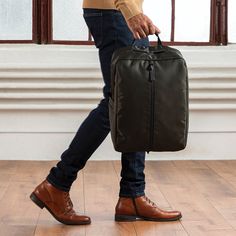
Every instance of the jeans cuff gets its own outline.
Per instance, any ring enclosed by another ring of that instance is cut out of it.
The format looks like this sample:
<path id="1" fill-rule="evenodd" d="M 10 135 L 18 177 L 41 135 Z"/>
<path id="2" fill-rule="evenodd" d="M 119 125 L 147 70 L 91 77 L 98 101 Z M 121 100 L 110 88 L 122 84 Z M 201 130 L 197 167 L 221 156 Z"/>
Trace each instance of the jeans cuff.
<path id="1" fill-rule="evenodd" d="M 121 191 L 119 193 L 119 197 L 126 197 L 130 198 L 135 197 L 133 198 L 143 196 L 145 195 L 145 192 L 143 191 L 137 191 L 129 192 L 125 191 L 127 192 Z"/>
<path id="2" fill-rule="evenodd" d="M 53 179 L 52 181 L 52 178 L 49 174 L 46 178 L 46 180 L 56 188 L 58 188 L 60 190 L 68 192 L 70 191 L 70 188 L 66 188 L 60 185 L 59 186 L 56 182 L 55 183 Z"/>

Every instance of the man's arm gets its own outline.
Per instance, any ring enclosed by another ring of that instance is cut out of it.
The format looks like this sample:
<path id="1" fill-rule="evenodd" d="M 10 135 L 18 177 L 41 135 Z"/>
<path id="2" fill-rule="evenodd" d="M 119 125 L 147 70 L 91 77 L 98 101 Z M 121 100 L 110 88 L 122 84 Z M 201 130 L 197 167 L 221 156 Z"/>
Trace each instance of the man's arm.
<path id="1" fill-rule="evenodd" d="M 136 39 L 144 38 L 155 33 L 160 33 L 160 32 L 159 28 L 155 26 L 151 20 L 147 16 L 143 14 L 141 9 L 139 9 L 135 2 L 132 0 L 114 0 L 114 1 L 116 8 L 120 10 L 124 16 L 129 27 L 133 34 Z"/>

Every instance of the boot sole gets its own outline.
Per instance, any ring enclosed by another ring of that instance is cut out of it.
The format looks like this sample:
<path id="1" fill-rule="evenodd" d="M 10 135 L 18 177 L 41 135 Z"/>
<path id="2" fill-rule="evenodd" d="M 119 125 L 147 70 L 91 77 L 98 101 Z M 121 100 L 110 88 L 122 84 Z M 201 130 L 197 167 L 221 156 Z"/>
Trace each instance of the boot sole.
<path id="1" fill-rule="evenodd" d="M 176 217 L 167 219 L 168 218 L 153 218 L 138 216 L 121 215 L 115 215 L 115 221 L 122 222 L 136 221 L 138 220 L 155 221 L 163 222 L 174 221 L 178 220 L 183 217 L 181 216 L 183 215 L 180 215 Z"/>
<path id="2" fill-rule="evenodd" d="M 90 221 L 83 222 L 79 223 L 75 223 L 66 221 L 64 221 L 60 219 L 52 212 L 50 208 L 48 208 L 46 204 L 45 204 L 33 193 L 31 193 L 30 198 L 36 205 L 42 209 L 45 207 L 56 220 L 64 224 L 69 225 L 84 225 L 89 224 L 92 222 Z"/>

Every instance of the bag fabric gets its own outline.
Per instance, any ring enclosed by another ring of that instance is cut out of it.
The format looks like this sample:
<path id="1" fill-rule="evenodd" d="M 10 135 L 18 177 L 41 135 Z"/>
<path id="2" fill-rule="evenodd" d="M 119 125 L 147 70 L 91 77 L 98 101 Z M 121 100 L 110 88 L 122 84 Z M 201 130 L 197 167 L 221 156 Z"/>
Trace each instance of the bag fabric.
<path id="1" fill-rule="evenodd" d="M 133 45 L 117 49 L 113 54 L 111 68 L 111 94 L 109 98 L 109 116 L 111 131 L 111 137 L 115 150 L 120 152 L 157 151 L 178 151 L 184 149 L 187 143 L 189 116 L 189 103 L 188 72 L 186 62 L 179 50 L 168 46 L 163 46 L 158 35 L 158 46 L 140 47 Z"/>

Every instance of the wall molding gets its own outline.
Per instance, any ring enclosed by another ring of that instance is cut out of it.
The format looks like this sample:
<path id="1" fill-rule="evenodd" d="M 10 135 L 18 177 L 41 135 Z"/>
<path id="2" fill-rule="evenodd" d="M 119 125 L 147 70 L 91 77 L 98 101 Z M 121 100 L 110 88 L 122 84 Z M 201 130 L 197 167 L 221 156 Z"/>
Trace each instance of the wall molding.
<path id="1" fill-rule="evenodd" d="M 68 143 L 83 120 L 92 109 L 96 107 L 102 96 L 103 82 L 98 60 L 97 49 L 93 46 L 59 45 L 42 45 L 6 44 L 0 46 L 0 140 L 4 146 L 0 151 L 0 159 L 57 159 L 60 152 L 67 147 Z M 183 54 L 187 62 L 189 73 L 190 105 L 190 125 L 189 129 L 190 141 L 187 149 L 179 153 L 161 153 L 151 154 L 151 156 L 169 159 L 179 158 L 196 159 L 223 158 L 236 159 L 236 148 L 229 139 L 236 137 L 236 44 L 227 46 L 176 46 Z M 112 148 L 109 135 L 100 150 L 96 152 L 95 159 L 119 158 Z M 109 157 L 102 157 L 101 153 L 107 150 L 111 150 Z M 41 146 L 36 146 L 39 141 Z M 13 143 L 15 148 L 11 148 Z M 58 140 L 58 144 L 54 143 Z"/>
<path id="2" fill-rule="evenodd" d="M 91 110 L 99 101 L 102 97 L 102 90 L 103 83 L 98 61 L 97 50 L 92 46 L 75 46 L 55 45 L 39 46 L 32 45 L 28 46 L 12 45 L 0 46 L 0 51 L 1 55 L 0 60 L 0 110 L 18 110 L 22 109 L 33 110 Z M 189 72 L 190 103 L 189 110 L 236 110 L 236 48 L 234 45 L 225 47 L 193 47 L 179 46 L 178 48 L 183 54 L 187 61 Z"/>

